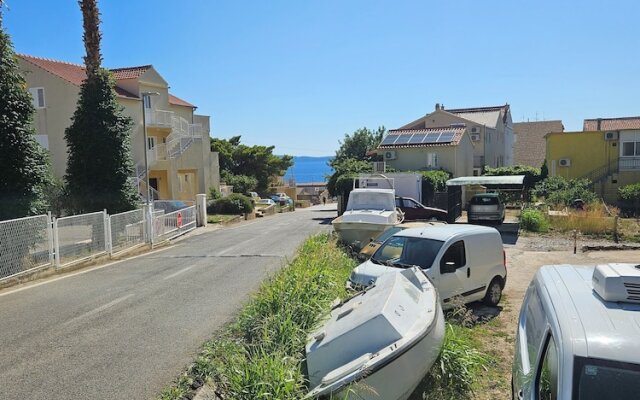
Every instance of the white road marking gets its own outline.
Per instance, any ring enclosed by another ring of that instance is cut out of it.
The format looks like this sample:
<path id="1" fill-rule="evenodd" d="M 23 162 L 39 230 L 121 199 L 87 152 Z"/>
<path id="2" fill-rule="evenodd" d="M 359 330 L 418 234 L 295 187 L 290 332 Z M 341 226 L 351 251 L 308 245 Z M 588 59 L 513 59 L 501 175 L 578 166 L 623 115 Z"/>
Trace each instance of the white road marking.
<path id="1" fill-rule="evenodd" d="M 196 266 L 197 265 L 192 265 L 190 266 L 185 268 L 181 270 L 167 276 L 163 278 L 163 280 L 167 280 L 175 277 L 185 272 L 186 272 Z"/>
<path id="2" fill-rule="evenodd" d="M 133 294 L 130 294 L 123 296 L 112 301 L 95 309 L 85 313 L 66 322 L 64 325 L 68 325 L 77 321 L 84 318 L 94 315 L 103 311 L 135 295 Z"/>
<path id="3" fill-rule="evenodd" d="M 143 253 L 132 257 L 97 266 L 87 269 L 82 270 L 74 273 L 70 273 L 66 275 L 48 280 L 36 283 L 23 287 L 12 290 L 6 292 L 0 293 L 0 297 L 1 297 L 26 290 L 34 288 L 61 280 L 80 275 L 115 265 L 142 257 L 152 255 L 159 252 L 166 251 L 174 246 L 168 246 L 163 248 L 152 251 L 147 253 Z"/>

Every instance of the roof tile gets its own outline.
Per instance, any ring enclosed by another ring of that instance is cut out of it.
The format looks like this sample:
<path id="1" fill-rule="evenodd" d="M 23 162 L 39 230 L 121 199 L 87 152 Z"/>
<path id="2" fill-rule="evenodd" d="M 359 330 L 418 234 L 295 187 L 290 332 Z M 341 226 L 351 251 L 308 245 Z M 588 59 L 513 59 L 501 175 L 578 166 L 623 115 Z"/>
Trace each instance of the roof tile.
<path id="1" fill-rule="evenodd" d="M 583 131 L 602 131 L 615 130 L 636 129 L 640 129 L 640 116 L 635 117 L 607 118 L 585 119 L 583 125 Z"/>

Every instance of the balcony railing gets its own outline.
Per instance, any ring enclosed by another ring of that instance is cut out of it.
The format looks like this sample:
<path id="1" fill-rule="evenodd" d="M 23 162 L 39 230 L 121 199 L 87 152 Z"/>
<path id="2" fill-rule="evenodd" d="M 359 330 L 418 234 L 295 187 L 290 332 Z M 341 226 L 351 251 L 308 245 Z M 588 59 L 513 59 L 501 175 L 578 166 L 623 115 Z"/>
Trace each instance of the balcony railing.
<path id="1" fill-rule="evenodd" d="M 161 110 L 155 110 L 145 109 L 145 114 L 146 124 L 149 126 L 160 127 L 171 128 L 175 117 L 173 112 L 169 111 Z"/>
<path id="2" fill-rule="evenodd" d="M 622 157 L 619 160 L 619 170 L 640 170 L 640 157 L 636 158 L 632 158 Z"/>

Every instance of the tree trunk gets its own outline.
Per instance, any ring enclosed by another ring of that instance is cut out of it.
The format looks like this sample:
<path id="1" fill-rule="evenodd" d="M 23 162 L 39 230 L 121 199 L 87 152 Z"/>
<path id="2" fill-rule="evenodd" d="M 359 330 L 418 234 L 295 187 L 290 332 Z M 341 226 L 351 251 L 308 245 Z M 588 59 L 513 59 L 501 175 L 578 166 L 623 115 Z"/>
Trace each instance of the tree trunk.
<path id="1" fill-rule="evenodd" d="M 79 4 L 83 15 L 83 26 L 84 30 L 83 39 L 86 51 L 86 55 L 84 58 L 86 69 L 87 79 L 92 79 L 95 75 L 101 65 L 102 59 L 100 52 L 100 46 L 101 34 L 99 29 L 100 17 L 97 4 L 97 0 L 79 0 Z"/>

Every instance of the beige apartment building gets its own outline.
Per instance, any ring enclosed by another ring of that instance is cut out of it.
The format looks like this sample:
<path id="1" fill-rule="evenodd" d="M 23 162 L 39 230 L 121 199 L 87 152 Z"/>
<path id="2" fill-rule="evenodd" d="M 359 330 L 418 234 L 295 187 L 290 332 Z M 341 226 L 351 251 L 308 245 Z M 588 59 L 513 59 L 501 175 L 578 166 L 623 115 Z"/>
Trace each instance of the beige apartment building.
<path id="1" fill-rule="evenodd" d="M 131 147 L 135 170 L 132 176 L 142 194 L 146 194 L 146 172 L 144 158 L 146 150 L 149 169 L 149 180 L 152 196 L 156 199 L 194 200 L 197 193 L 206 193 L 209 187 L 220 188 L 218 153 L 210 151 L 210 116 L 195 114 L 196 106 L 171 94 L 166 80 L 151 65 L 111 69 L 116 82 L 115 90 L 118 102 L 124 107 L 124 113 L 132 118 L 134 122 L 131 134 Z M 67 159 L 67 148 L 63 133 L 71 122 L 71 118 L 76 108 L 80 87 L 86 77 L 84 66 L 25 55 L 18 55 L 19 65 L 24 74 L 29 90 L 33 96 L 36 113 L 34 120 L 38 142 L 49 151 L 55 176 L 63 177 L 66 171 Z M 144 125 L 147 130 L 147 143 L 144 143 Z"/>

